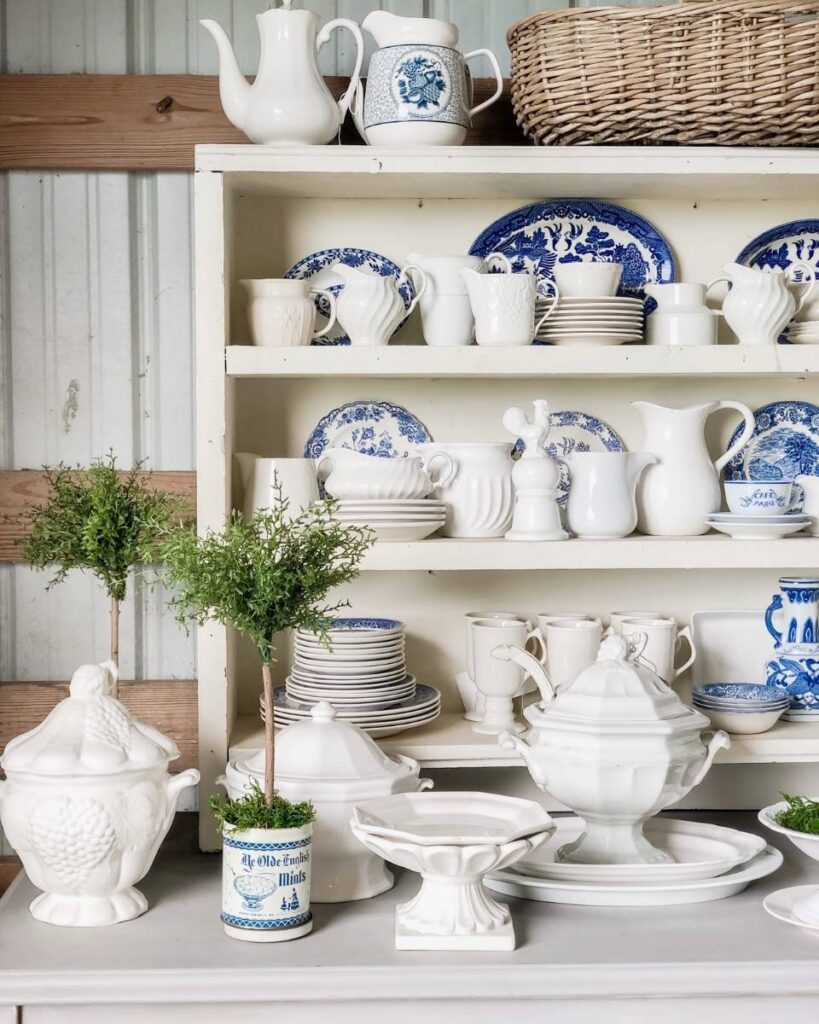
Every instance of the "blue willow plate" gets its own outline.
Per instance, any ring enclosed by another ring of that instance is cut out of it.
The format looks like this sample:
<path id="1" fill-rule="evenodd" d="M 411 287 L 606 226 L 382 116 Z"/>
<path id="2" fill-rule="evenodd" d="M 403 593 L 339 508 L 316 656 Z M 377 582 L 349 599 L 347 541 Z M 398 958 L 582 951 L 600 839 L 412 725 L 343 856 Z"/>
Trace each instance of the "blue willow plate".
<path id="1" fill-rule="evenodd" d="M 604 261 L 622 263 L 624 268 L 619 294 L 643 297 L 642 288 L 646 283 L 670 283 L 676 279 L 675 261 L 669 243 L 653 225 L 632 211 L 610 203 L 581 199 L 555 199 L 532 204 L 507 213 L 487 227 L 475 240 L 469 250 L 469 254 L 485 257 L 492 252 L 501 252 L 509 258 L 515 270 L 530 269 L 541 279 L 552 279 L 555 262 L 579 262 L 589 257 Z"/>
<path id="2" fill-rule="evenodd" d="M 545 447 L 549 454 L 558 461 L 560 469 L 560 480 L 558 486 L 558 502 L 562 507 L 566 504 L 570 487 L 569 467 L 566 461 L 574 452 L 603 451 L 622 452 L 626 450 L 622 440 L 613 429 L 604 422 L 591 414 L 574 411 L 551 411 L 550 416 L 551 427 Z M 525 443 L 519 438 L 513 449 L 513 458 L 519 457 L 525 448 Z"/>
<path id="3" fill-rule="evenodd" d="M 819 406 L 799 401 L 779 401 L 767 404 L 754 411 L 755 430 L 747 445 L 725 466 L 725 480 L 772 481 L 792 480 L 799 474 L 819 476 Z M 742 429 L 741 424 L 735 430 L 728 443 L 728 448 L 736 442 Z M 798 511 L 802 503 L 797 503 L 791 511 Z"/>
<path id="4" fill-rule="evenodd" d="M 414 445 L 431 441 L 431 436 L 425 426 L 405 408 L 386 401 L 354 401 L 328 412 L 318 423 L 307 440 L 303 453 L 305 458 L 318 458 L 326 448 L 333 446 L 351 449 L 363 454 L 388 458 L 415 455 Z"/>
<path id="5" fill-rule="evenodd" d="M 750 683 L 715 683 L 696 686 L 693 690 L 693 696 L 711 700 L 723 701 L 727 700 L 740 702 L 748 704 L 760 703 L 764 704 L 780 702 L 787 697 L 787 691 L 781 687 Z"/>
<path id="6" fill-rule="evenodd" d="M 339 247 L 318 251 L 302 258 L 284 274 L 284 278 L 308 280 L 314 287 L 327 289 L 337 296 L 344 289 L 344 284 L 331 268 L 338 262 L 377 276 L 398 278 L 402 270 L 388 258 L 372 251 L 351 247 Z M 327 335 L 312 341 L 315 346 L 328 346 L 349 345 L 350 341 L 340 324 L 336 323 Z M 315 296 L 314 300 L 318 316 L 318 327 L 322 326 L 330 316 L 329 304 L 324 296 Z M 409 280 L 405 279 L 398 289 L 407 310 L 415 295 L 414 288 Z M 396 328 L 396 333 L 406 321 L 406 317 Z"/>

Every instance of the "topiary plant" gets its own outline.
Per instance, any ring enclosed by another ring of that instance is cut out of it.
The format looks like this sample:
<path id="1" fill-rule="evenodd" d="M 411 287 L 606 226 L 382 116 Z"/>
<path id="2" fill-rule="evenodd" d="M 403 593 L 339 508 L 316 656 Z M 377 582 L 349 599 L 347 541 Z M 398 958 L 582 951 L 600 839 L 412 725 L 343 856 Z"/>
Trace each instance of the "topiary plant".
<path id="1" fill-rule="evenodd" d="M 48 501 L 22 514 L 21 520 L 29 524 L 30 532 L 22 546 L 23 557 L 35 568 L 56 567 L 56 572 L 47 585 L 48 589 L 63 581 L 71 570 L 76 569 L 95 575 L 109 596 L 111 603 L 111 659 L 118 667 L 120 606 L 126 595 L 129 574 L 136 563 L 153 560 L 160 534 L 166 533 L 174 517 L 182 512 L 184 504 L 181 496 L 154 490 L 150 485 L 150 475 L 140 472 L 141 464 L 124 474 L 118 471 L 114 454 L 110 451 L 106 457 L 95 459 L 88 467 L 60 465 L 42 468 L 50 490 Z"/>
<path id="2" fill-rule="evenodd" d="M 222 532 L 210 531 L 200 537 L 192 528 L 178 527 L 166 538 L 161 547 L 166 580 L 176 591 L 170 602 L 180 622 L 195 621 L 199 626 L 210 620 L 232 627 L 254 643 L 261 661 L 265 716 L 265 800 L 268 807 L 274 806 L 274 721 L 272 671 L 274 634 L 285 629 L 299 627 L 316 632 L 326 643 L 332 614 L 349 602 L 325 603 L 331 590 L 354 579 L 359 573 L 359 562 L 374 538 L 369 528 L 344 525 L 334 517 L 335 502 L 325 502 L 292 514 L 277 482 L 270 508 L 259 510 L 246 524 L 238 511 L 230 514 Z"/>

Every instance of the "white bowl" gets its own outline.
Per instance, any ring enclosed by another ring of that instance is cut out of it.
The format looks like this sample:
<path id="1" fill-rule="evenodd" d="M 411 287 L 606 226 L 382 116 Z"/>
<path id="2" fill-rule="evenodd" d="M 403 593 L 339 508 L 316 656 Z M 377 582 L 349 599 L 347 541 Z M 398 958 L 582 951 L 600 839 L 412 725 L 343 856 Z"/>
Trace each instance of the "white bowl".
<path id="1" fill-rule="evenodd" d="M 781 717 L 787 708 L 783 707 L 772 711 L 729 711 L 715 710 L 699 705 L 695 705 L 708 716 L 714 728 L 724 730 L 729 733 L 741 735 L 749 735 L 763 733 L 771 729 Z"/>

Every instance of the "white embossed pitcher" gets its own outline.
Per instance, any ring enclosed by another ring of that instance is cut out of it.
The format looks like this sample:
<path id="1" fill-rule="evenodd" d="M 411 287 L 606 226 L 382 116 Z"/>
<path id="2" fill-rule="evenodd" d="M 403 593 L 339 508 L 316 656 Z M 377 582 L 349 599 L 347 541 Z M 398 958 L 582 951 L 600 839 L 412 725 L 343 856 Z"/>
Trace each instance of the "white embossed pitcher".
<path id="1" fill-rule="evenodd" d="M 740 345 L 774 345 L 785 327 L 813 292 L 812 269 L 810 279 L 803 278 L 804 287 L 798 296 L 794 294 L 790 272 L 796 270 L 796 265 L 789 268 L 789 272 L 767 271 L 747 267 L 737 263 L 728 263 L 723 268 L 723 275 L 711 282 L 709 289 L 718 282 L 727 281 L 732 285 L 722 305 L 722 312 L 727 323 L 736 336 Z M 804 275 L 805 270 L 799 265 Z"/>
<path id="2" fill-rule="evenodd" d="M 475 321 L 476 344 L 487 346 L 522 346 L 532 344 L 537 332 L 556 307 L 558 296 L 557 286 L 552 279 L 537 279 L 527 271 L 483 274 L 464 267 L 460 273 L 466 285 Z M 535 303 L 538 295 L 548 300 L 547 309 L 535 324 Z"/>
<path id="3" fill-rule="evenodd" d="M 723 466 L 746 445 L 754 430 L 755 422 L 752 411 L 742 403 L 727 400 L 677 409 L 637 400 L 631 403 L 642 415 L 644 426 L 643 449 L 657 455 L 657 463 L 646 467 L 638 488 L 638 528 L 642 533 L 654 536 L 692 536 L 707 533 L 706 517 L 720 509 L 721 497 L 718 475 Z M 706 446 L 704 433 L 706 420 L 711 413 L 725 408 L 736 409 L 745 419 L 744 427 L 736 442 L 716 462 L 712 461 Z"/>
<path id="4" fill-rule="evenodd" d="M 426 290 L 426 275 L 421 268 L 408 264 L 397 277 L 368 274 L 339 262 L 332 268 L 344 282 L 344 288 L 336 300 L 336 318 L 349 336 L 352 346 L 383 346 L 388 344 L 392 335 L 415 307 Z M 415 296 L 406 309 L 399 288 L 408 279 L 415 288 Z M 413 272 L 418 275 L 420 284 L 416 285 L 412 276 Z"/>

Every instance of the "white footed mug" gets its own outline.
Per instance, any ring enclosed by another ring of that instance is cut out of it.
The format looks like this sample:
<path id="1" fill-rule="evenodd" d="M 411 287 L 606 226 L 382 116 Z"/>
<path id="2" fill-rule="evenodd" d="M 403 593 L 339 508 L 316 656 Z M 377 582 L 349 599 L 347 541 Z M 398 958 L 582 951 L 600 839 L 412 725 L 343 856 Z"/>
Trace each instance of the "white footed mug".
<path id="1" fill-rule="evenodd" d="M 252 343 L 257 346 L 278 347 L 291 347 L 308 345 L 311 341 L 326 335 L 336 322 L 336 300 L 333 293 L 325 289 L 311 287 L 307 281 L 286 279 L 244 279 L 239 282 L 248 295 L 247 314 Z M 315 331 L 316 308 L 313 298 L 318 295 L 325 297 L 330 307 L 330 316 L 325 326 L 321 330 Z"/>
<path id="2" fill-rule="evenodd" d="M 522 650 L 531 634 L 527 623 L 516 620 L 492 619 L 470 620 L 472 653 L 475 685 L 484 699 L 484 711 L 481 720 L 473 724 L 473 731 L 484 734 L 495 735 L 506 730 L 518 733 L 525 731 L 525 726 L 515 720 L 513 700 L 522 692 L 524 674 L 523 669 L 515 662 L 496 657 L 496 652 L 501 648 L 510 647 Z"/>
<path id="3" fill-rule="evenodd" d="M 574 681 L 577 675 L 596 660 L 603 632 L 601 620 L 593 617 L 573 619 L 561 617 L 548 620 L 537 627 L 536 634 L 541 642 L 543 650 L 541 660 L 545 668 L 552 689 L 557 692 Z"/>
<path id="4" fill-rule="evenodd" d="M 623 619 L 617 632 L 627 635 L 641 632 L 647 639 L 639 659 L 649 665 L 665 683 L 669 685 L 694 663 L 697 652 L 688 626 L 680 628 L 674 619 L 664 617 L 650 618 L 635 617 Z M 675 666 L 675 661 L 683 639 L 688 642 L 690 653 L 688 658 L 681 666 Z"/>

